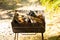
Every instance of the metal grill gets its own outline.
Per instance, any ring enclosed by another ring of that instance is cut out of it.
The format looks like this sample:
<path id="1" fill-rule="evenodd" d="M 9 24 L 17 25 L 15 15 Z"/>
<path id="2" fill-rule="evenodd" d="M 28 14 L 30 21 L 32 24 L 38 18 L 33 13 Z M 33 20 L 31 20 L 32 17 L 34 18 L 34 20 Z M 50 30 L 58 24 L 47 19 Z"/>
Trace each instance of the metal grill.
<path id="1" fill-rule="evenodd" d="M 21 14 L 23 14 L 23 15 L 20 15 L 21 9 L 18 13 L 18 10 L 15 10 L 15 14 L 11 23 L 12 24 L 12 28 L 14 33 L 42 33 L 42 37 L 43 37 L 43 34 L 45 32 L 45 19 L 44 16 L 41 13 L 40 16 L 37 16 L 33 14 L 32 16 L 31 14 L 30 15 L 25 13 L 25 15 L 22 13 Z M 29 18 L 30 20 L 28 22 L 24 21 L 26 18 Z M 31 22 L 31 19 L 36 21 L 35 23 Z M 24 19 L 19 20 L 19 18 L 24 18 Z M 31 13 L 31 11 L 29 13 Z M 32 12 L 34 12 L 33 10 Z M 44 39 L 42 38 L 42 40 Z M 23 20 L 23 21 L 20 21 Z M 37 11 L 36 11 L 37 12 Z M 34 15 L 34 16 L 33 16 Z M 22 16 L 22 17 L 21 16 Z M 24 17 L 25 17 L 25 18 Z"/>
<path id="2" fill-rule="evenodd" d="M 23 20 L 24 22 L 20 23 L 21 21 L 19 21 L 19 19 L 18 19 L 19 17 L 17 16 L 18 14 L 19 16 L 22 16 L 22 15 L 20 15 L 15 11 L 16 12 L 15 14 L 12 23 L 11 24 L 12 24 L 12 28 L 14 33 L 15 32 L 15 33 L 44 33 L 45 30 L 45 20 L 42 15 L 40 16 L 42 18 L 34 17 L 26 14 L 28 19 L 28 16 L 30 17 L 29 19 L 30 19 L 31 22 L 31 18 L 32 20 L 36 20 L 37 21 L 36 23 L 33 23 L 28 21 L 28 22 L 25 22 L 24 19 L 20 19 Z M 23 16 L 25 16 L 24 14 Z M 22 17 L 22 18 L 24 18 Z M 23 13 L 22 14 L 23 14 Z M 17 15 L 16 14 L 17 14 Z"/>

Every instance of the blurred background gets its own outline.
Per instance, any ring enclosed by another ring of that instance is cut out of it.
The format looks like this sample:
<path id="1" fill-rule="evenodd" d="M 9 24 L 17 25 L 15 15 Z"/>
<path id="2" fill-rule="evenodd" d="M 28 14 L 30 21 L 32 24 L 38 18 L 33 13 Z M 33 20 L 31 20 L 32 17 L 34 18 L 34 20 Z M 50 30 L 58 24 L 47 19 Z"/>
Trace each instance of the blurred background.
<path id="1" fill-rule="evenodd" d="M 11 22 L 13 18 L 14 12 L 15 14 L 14 10 L 17 9 L 21 8 L 22 7 L 27 6 L 25 7 L 33 5 L 34 7 L 34 5 L 39 6 L 41 6 L 45 8 L 44 12 L 43 12 L 45 16 L 46 26 L 44 35 L 44 39 L 47 40 L 60 40 L 60 0 L 0 0 L 0 40 L 14 40 L 14 37 L 15 33 L 13 33 L 11 25 Z M 19 35 L 18 39 L 21 40 L 41 40 L 41 33 L 36 33 L 36 35 L 21 35 L 21 33 L 19 33 Z M 43 9 L 42 7 L 41 9 Z"/>

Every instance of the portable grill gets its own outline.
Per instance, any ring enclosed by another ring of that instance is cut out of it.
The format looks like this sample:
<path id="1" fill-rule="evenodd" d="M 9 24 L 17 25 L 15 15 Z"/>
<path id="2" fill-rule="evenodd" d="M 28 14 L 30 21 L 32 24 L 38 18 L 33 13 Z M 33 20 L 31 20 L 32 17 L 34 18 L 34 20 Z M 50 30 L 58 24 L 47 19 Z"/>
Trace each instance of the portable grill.
<path id="1" fill-rule="evenodd" d="M 18 16 L 18 15 L 21 16 L 26 16 L 24 15 L 25 14 L 21 15 L 16 12 L 13 19 L 12 24 L 12 28 L 14 33 L 44 33 L 45 29 L 45 21 L 43 16 L 41 14 L 41 18 L 31 16 L 27 14 L 27 18 L 28 18 L 30 18 L 30 22 L 32 18 L 32 21 L 35 20 L 38 21 L 36 23 L 26 22 L 25 21 L 21 23 L 20 23 L 20 19 L 19 21 Z M 23 19 L 23 18 L 23 17 L 19 17 L 20 18 L 22 18 L 22 19 L 21 20 L 22 20 L 26 19 L 26 18 Z"/>
<path id="2" fill-rule="evenodd" d="M 42 33 L 42 40 L 43 40 L 43 34 L 45 31 L 45 19 L 43 14 L 41 13 L 44 11 L 36 10 L 33 11 L 29 10 L 15 10 L 15 12 L 12 22 L 11 21 L 13 32 L 16 33 Z"/>

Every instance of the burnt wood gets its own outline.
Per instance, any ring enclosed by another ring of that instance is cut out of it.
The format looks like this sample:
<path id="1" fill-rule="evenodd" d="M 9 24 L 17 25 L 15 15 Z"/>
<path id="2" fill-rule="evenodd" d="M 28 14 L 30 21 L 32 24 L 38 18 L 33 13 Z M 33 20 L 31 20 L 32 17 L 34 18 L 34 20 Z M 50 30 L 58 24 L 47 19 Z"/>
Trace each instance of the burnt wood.
<path id="1" fill-rule="evenodd" d="M 38 23 L 23 23 L 19 24 L 16 20 L 14 20 L 10 23 L 12 24 L 12 28 L 14 33 L 44 33 L 45 31 L 45 22 L 44 24 Z"/>
<path id="2" fill-rule="evenodd" d="M 43 17 L 41 18 L 42 22 L 41 24 L 40 22 L 38 19 L 39 22 L 35 23 L 31 23 L 27 22 L 19 23 L 14 19 L 16 18 L 17 19 L 15 15 L 11 23 L 13 32 L 16 33 L 44 33 L 45 31 L 45 20 Z M 35 17 L 35 18 L 39 18 L 40 20 L 40 15 L 39 17 Z M 34 18 L 34 17 L 33 16 L 33 18 Z"/>

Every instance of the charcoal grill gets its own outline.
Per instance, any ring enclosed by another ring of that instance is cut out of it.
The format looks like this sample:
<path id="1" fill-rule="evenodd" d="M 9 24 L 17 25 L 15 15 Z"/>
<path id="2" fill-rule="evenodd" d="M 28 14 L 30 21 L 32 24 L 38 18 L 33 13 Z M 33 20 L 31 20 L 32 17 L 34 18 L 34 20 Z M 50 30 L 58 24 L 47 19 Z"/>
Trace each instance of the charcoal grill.
<path id="1" fill-rule="evenodd" d="M 25 21 L 21 23 L 20 22 L 18 19 L 19 14 L 21 17 L 20 12 L 23 10 L 15 10 L 15 13 L 13 19 L 11 23 L 13 32 L 16 33 L 42 33 L 42 40 L 43 40 L 43 34 L 45 31 L 45 19 L 43 15 L 41 15 L 41 20 L 40 18 L 36 16 L 32 16 L 28 14 L 26 14 L 28 17 L 26 18 L 30 17 L 29 18 L 34 19 L 39 22 L 34 23 L 29 22 L 25 22 Z M 28 13 L 31 11 L 31 10 L 27 12 Z M 36 10 L 36 12 L 37 12 L 37 11 Z M 22 13 L 23 15 L 23 12 Z M 24 13 L 25 13 L 25 12 L 24 11 Z M 25 16 L 26 15 L 24 15 L 24 16 Z M 31 20 L 30 19 L 30 21 L 31 21 Z M 40 20 L 41 21 L 39 21 L 39 20 Z"/>

